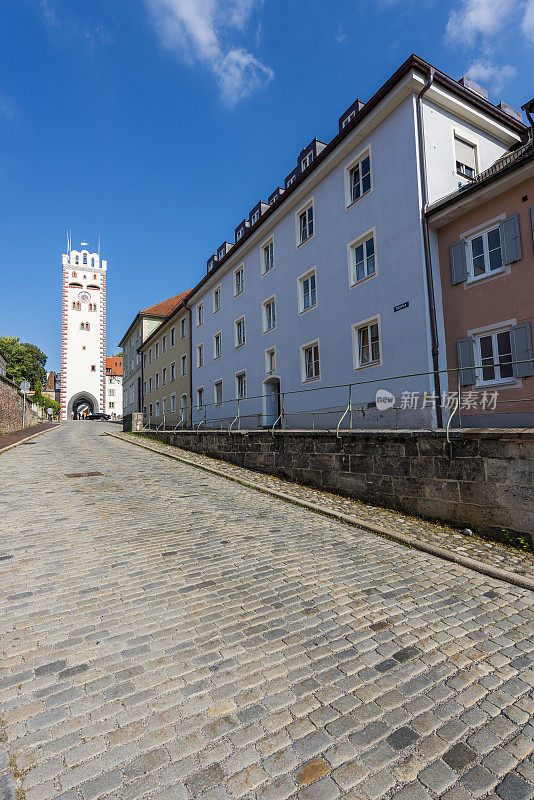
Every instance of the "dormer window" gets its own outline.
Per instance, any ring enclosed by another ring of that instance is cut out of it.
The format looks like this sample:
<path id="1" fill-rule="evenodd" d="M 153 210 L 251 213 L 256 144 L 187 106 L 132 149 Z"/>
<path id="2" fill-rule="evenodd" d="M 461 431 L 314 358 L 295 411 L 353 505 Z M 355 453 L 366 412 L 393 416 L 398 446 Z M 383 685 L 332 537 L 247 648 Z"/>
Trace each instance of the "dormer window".
<path id="1" fill-rule="evenodd" d="M 237 232 L 236 236 L 236 240 L 239 241 L 242 237 L 244 233 L 244 229 L 242 228 L 240 228 Z"/>
<path id="2" fill-rule="evenodd" d="M 301 161 L 301 168 L 303 171 L 308 168 L 311 164 L 313 159 L 313 154 L 311 150 Z"/>
<path id="3" fill-rule="evenodd" d="M 468 142 L 461 138 L 455 135 L 454 140 L 456 171 L 457 174 L 465 178 L 472 179 L 476 173 L 476 145 Z"/>
<path id="4" fill-rule="evenodd" d="M 296 175 L 294 175 L 290 177 L 287 182 L 287 186 L 290 186 L 296 179 Z"/>
<path id="5" fill-rule="evenodd" d="M 342 128 L 346 127 L 349 123 L 354 117 L 355 117 L 356 113 L 354 109 L 342 122 Z"/>
<path id="6" fill-rule="evenodd" d="M 252 225 L 256 223 L 259 219 L 260 213 L 259 215 L 259 211 L 256 211 L 252 214 L 251 219 L 251 223 Z"/>

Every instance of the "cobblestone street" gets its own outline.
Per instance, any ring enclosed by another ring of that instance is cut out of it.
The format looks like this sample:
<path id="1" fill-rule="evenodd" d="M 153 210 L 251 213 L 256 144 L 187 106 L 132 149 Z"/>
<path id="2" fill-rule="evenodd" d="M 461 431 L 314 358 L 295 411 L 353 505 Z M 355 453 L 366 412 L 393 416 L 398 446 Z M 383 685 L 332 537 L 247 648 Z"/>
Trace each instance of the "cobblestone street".
<path id="1" fill-rule="evenodd" d="M 403 800 L 492 798 L 526 800 L 534 795 L 533 661 L 534 637 L 532 593 L 340 523 L 102 434 L 118 426 L 80 422 L 66 424 L 1 455 L 0 624 L 0 800 L 239 800 L 374 800 L 382 797 Z"/>

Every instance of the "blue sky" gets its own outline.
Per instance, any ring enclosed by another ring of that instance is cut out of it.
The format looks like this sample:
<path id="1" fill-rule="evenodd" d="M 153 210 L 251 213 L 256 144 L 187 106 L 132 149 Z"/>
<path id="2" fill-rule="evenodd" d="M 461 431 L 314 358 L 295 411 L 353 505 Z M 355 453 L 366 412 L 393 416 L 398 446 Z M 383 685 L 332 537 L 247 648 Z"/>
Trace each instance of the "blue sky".
<path id="1" fill-rule="evenodd" d="M 466 72 L 486 86 L 494 103 L 502 99 L 517 108 L 534 94 L 534 0 L 306 0 L 92 0 L 4 0 L 0 13 L 0 179 L 1 183 L 0 294 L 0 335 L 14 335 L 38 345 L 49 355 L 47 368 L 60 368 L 61 253 L 65 250 L 65 230 L 71 228 L 74 248 L 83 239 L 96 245 L 101 233 L 103 257 L 108 259 L 108 353 L 117 351 L 117 343 L 136 311 L 194 285 L 204 273 L 206 260 L 224 239 L 233 240 L 233 230 L 259 199 L 265 199 L 293 168 L 298 153 L 314 136 L 327 141 L 336 133 L 338 116 L 358 97 L 366 101 L 412 51 L 456 78 Z"/>

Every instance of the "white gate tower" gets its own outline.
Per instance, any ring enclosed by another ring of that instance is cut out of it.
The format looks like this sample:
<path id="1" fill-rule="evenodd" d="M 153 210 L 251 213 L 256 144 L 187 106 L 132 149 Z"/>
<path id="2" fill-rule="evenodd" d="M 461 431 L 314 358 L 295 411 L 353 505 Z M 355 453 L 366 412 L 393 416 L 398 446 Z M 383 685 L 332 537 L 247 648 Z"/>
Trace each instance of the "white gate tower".
<path id="1" fill-rule="evenodd" d="M 80 414 L 103 412 L 105 408 L 106 303 L 106 279 L 107 261 L 100 259 L 100 254 L 82 248 L 89 246 L 83 241 L 80 250 L 71 250 L 69 243 L 68 254 L 62 254 L 63 287 L 62 320 L 61 395 L 61 419 L 69 420 Z"/>

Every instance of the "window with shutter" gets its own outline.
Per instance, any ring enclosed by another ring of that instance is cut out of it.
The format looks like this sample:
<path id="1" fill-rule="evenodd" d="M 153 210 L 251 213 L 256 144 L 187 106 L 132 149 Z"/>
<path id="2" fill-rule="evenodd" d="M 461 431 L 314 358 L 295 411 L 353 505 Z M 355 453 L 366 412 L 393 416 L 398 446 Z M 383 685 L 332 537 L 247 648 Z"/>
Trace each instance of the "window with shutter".
<path id="1" fill-rule="evenodd" d="M 476 172 L 476 146 L 455 135 L 454 138 L 454 143 L 456 166 L 456 173 L 467 178 L 473 178 Z"/>
<path id="2" fill-rule="evenodd" d="M 458 242 L 451 244 L 449 249 L 450 255 L 451 277 L 452 284 L 457 284 L 467 280 L 467 248 L 465 240 L 459 240 Z"/>
<path id="3" fill-rule="evenodd" d="M 521 378 L 534 375 L 534 367 L 532 339 L 530 322 L 516 326 L 512 327 L 510 332 L 511 338 L 511 347 L 513 366 L 514 377 Z"/>
<path id="4" fill-rule="evenodd" d="M 503 268 L 503 247 L 502 228 L 500 224 L 479 232 L 475 235 L 466 240 L 467 252 L 467 271 L 469 281 L 477 280 L 488 276 Z M 458 256 L 461 250 L 458 247 Z"/>
<path id="5" fill-rule="evenodd" d="M 476 383 L 475 361 L 474 352 L 474 340 L 469 337 L 457 340 L 457 352 L 459 372 L 459 381 L 461 386 L 472 385 Z"/>
<path id="6" fill-rule="evenodd" d="M 516 214 L 500 222 L 500 234 L 502 243 L 503 259 L 503 264 L 509 264 L 520 260 L 522 256 L 518 215 Z"/>

